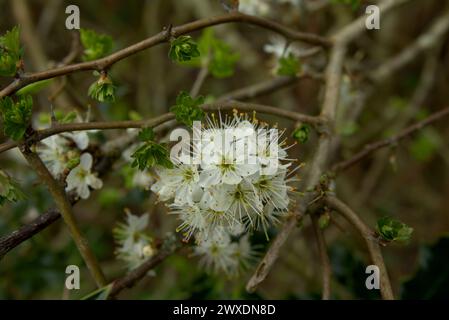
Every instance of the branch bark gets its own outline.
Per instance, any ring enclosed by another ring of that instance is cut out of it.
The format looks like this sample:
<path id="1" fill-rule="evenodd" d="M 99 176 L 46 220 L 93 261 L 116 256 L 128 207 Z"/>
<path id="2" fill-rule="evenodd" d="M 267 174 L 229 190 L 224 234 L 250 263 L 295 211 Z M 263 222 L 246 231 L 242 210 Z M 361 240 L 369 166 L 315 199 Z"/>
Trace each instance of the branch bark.
<path id="1" fill-rule="evenodd" d="M 375 241 L 375 232 L 368 227 L 353 210 L 340 200 L 333 196 L 326 196 L 325 201 L 329 206 L 339 212 L 362 236 L 366 244 L 372 263 L 378 267 L 380 272 L 380 289 L 383 300 L 393 300 L 394 297 L 389 278 L 380 247 L 379 243 Z"/>
<path id="2" fill-rule="evenodd" d="M 30 149 L 27 145 L 21 145 L 20 150 L 29 164 L 34 170 L 41 180 L 42 182 L 46 184 L 62 216 L 77 247 L 93 277 L 98 287 L 102 287 L 106 284 L 106 280 L 95 256 L 91 250 L 86 239 L 82 234 L 78 226 L 74 217 L 72 207 L 64 190 L 52 176 L 38 155 L 32 151 Z"/>
<path id="3" fill-rule="evenodd" d="M 365 145 L 363 149 L 350 158 L 336 164 L 332 168 L 332 173 L 338 173 L 347 169 L 366 158 L 374 152 L 382 148 L 392 145 L 396 144 L 400 141 L 410 136 L 420 130 L 426 126 L 431 124 L 449 115 L 449 107 L 447 107 L 433 114 L 427 118 L 404 129 L 400 133 L 389 138 L 385 139 Z"/>
<path id="4" fill-rule="evenodd" d="M 59 124 L 47 129 L 37 131 L 27 139 L 26 143 L 35 143 L 51 136 L 65 132 L 92 130 L 99 130 L 122 129 L 132 128 L 153 127 L 176 118 L 173 113 L 167 113 L 151 119 L 134 121 L 133 120 L 119 121 L 95 122 L 72 123 L 66 124 Z M 235 109 L 242 111 L 255 111 L 278 116 L 293 120 L 316 125 L 325 123 L 325 120 L 319 117 L 306 115 L 274 107 L 251 103 L 247 103 L 235 101 L 225 101 L 221 102 L 213 103 L 201 105 L 201 108 L 206 111 L 223 111 Z M 0 153 L 18 146 L 18 142 L 11 141 L 0 144 Z"/>
<path id="5" fill-rule="evenodd" d="M 323 287 L 322 296 L 322 300 L 329 300 L 331 292 L 331 272 L 332 274 L 330 260 L 327 251 L 326 244 L 323 232 L 319 225 L 317 216 L 314 212 L 309 215 L 311 216 L 312 224 L 319 254 L 322 272 L 322 283 Z"/>

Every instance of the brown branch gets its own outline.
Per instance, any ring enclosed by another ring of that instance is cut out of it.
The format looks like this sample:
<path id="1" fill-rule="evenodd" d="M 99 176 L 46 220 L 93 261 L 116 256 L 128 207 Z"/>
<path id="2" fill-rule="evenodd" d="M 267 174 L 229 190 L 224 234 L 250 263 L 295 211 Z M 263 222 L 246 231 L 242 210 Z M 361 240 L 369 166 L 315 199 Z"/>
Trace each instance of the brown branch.
<path id="1" fill-rule="evenodd" d="M 166 259 L 177 251 L 182 247 L 182 243 L 178 241 L 173 242 L 173 239 L 166 239 L 159 250 L 155 255 L 127 274 L 123 277 L 118 279 L 113 282 L 113 286 L 108 296 L 109 299 L 114 298 L 124 289 L 133 287 L 138 281 L 145 277 L 148 272 L 153 269 Z"/>
<path id="2" fill-rule="evenodd" d="M 322 300 L 329 300 L 331 292 L 331 273 L 332 273 L 330 261 L 327 251 L 326 244 L 324 236 L 323 231 L 320 227 L 318 222 L 318 218 L 316 214 L 312 212 L 311 216 L 314 233 L 316 239 L 320 260 L 322 271 L 322 283 L 323 287 L 322 296 Z"/>
<path id="3" fill-rule="evenodd" d="M 98 287 L 102 287 L 106 284 L 106 280 L 95 256 L 91 250 L 86 239 L 82 234 L 75 220 L 71 204 L 63 188 L 52 176 L 38 155 L 30 150 L 30 148 L 26 145 L 21 145 L 20 150 L 31 167 L 32 167 L 43 183 L 45 183 L 57 206 L 81 255 L 82 256 Z"/>
<path id="4" fill-rule="evenodd" d="M 379 243 L 375 239 L 375 232 L 368 227 L 353 210 L 340 200 L 333 196 L 326 196 L 325 201 L 327 204 L 341 214 L 362 236 L 366 244 L 372 263 L 378 267 L 380 272 L 380 289 L 383 300 L 393 300 L 394 297 L 389 278 L 380 247 Z"/>
<path id="5" fill-rule="evenodd" d="M 430 26 L 429 30 L 418 37 L 413 44 L 409 46 L 398 54 L 383 64 L 371 74 L 370 78 L 375 82 L 380 83 L 382 82 L 391 75 L 396 73 L 402 67 L 410 62 L 423 52 L 435 46 L 449 30 L 449 10 L 448 10 Z"/>
<path id="6" fill-rule="evenodd" d="M 338 173 L 347 169 L 364 159 L 370 155 L 374 152 L 382 148 L 392 145 L 396 144 L 400 141 L 406 138 L 420 130 L 426 126 L 431 124 L 443 118 L 449 114 L 449 107 L 447 107 L 431 115 L 425 119 L 408 127 L 400 132 L 400 133 L 389 138 L 385 139 L 365 145 L 363 149 L 350 158 L 336 164 L 332 168 L 333 173 Z"/>
<path id="7" fill-rule="evenodd" d="M 60 218 L 60 213 L 56 209 L 52 209 L 42 214 L 31 222 L 21 227 L 17 230 L 6 236 L 0 238 L 0 260 L 11 250 L 23 242 L 27 240 L 47 227 Z"/>
<path id="8" fill-rule="evenodd" d="M 87 122 L 79 123 L 59 124 L 49 128 L 37 131 L 27 139 L 26 143 L 35 143 L 51 136 L 65 132 L 92 130 L 99 130 L 122 129 L 132 128 L 153 127 L 173 119 L 175 117 L 173 113 L 167 113 L 151 119 L 134 121 L 134 120 L 99 122 Z M 246 103 L 235 101 L 224 101 L 220 102 L 201 105 L 201 108 L 207 111 L 222 111 L 231 110 L 235 108 L 247 112 L 255 111 L 267 114 L 275 115 L 297 121 L 313 124 L 322 124 L 326 122 L 320 117 L 306 115 L 274 107 L 251 103 Z M 0 153 L 18 146 L 18 142 L 11 141 L 0 144 Z"/>
<path id="9" fill-rule="evenodd" d="M 24 74 L 21 78 L 17 79 L 0 91 L 0 99 L 15 92 L 28 84 L 77 72 L 95 70 L 99 71 L 108 69 L 115 63 L 139 52 L 159 44 L 167 42 L 173 37 L 176 37 L 197 31 L 208 27 L 226 23 L 237 22 L 256 25 L 280 34 L 291 40 L 302 41 L 315 45 L 329 47 L 333 44 L 331 40 L 312 34 L 300 32 L 286 27 L 276 22 L 265 19 L 236 12 L 219 16 L 202 19 L 176 27 L 170 28 L 166 28 L 161 32 L 153 36 L 135 44 L 118 51 L 101 59 L 64 66 L 44 71 L 28 74 Z"/>
<path id="10" fill-rule="evenodd" d="M 285 222 L 270 246 L 262 260 L 257 267 L 256 270 L 248 282 L 245 289 L 249 292 L 254 292 L 257 288 L 261 282 L 265 280 L 274 263 L 277 259 L 279 255 L 279 251 L 286 241 L 291 232 L 292 232 L 302 218 L 303 217 L 301 213 L 297 213 L 291 215 Z"/>

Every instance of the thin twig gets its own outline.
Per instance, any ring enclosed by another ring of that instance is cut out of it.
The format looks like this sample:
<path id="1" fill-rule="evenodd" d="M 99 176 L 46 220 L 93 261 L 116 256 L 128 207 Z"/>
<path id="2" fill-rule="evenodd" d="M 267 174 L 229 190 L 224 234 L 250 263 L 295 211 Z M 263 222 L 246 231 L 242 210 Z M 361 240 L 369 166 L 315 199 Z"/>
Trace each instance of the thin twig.
<path id="1" fill-rule="evenodd" d="M 320 227 L 318 222 L 318 218 L 316 213 L 310 214 L 312 220 L 312 224 L 317 244 L 320 260 L 322 271 L 322 283 L 323 287 L 322 296 L 322 300 L 329 300 L 331 292 L 331 271 L 332 273 L 330 261 L 327 251 L 326 244 L 324 236 L 323 231 Z"/>
<path id="2" fill-rule="evenodd" d="M 172 243 L 166 243 L 174 240 L 170 239 L 169 240 L 165 240 L 158 252 L 152 257 L 130 272 L 123 277 L 118 279 L 113 282 L 113 286 L 109 294 L 108 298 L 113 298 L 117 296 L 120 292 L 126 288 L 130 288 L 134 286 L 138 281 L 145 277 L 148 272 L 153 269 L 157 266 L 167 258 L 173 254 L 182 247 L 182 243 L 179 241 Z"/>
<path id="3" fill-rule="evenodd" d="M 336 164 L 332 168 L 333 173 L 337 173 L 345 170 L 364 159 L 370 155 L 374 152 L 382 148 L 392 145 L 396 144 L 400 141 L 408 137 L 426 126 L 443 118 L 449 114 L 449 107 L 447 107 L 431 115 L 425 119 L 408 127 L 400 132 L 400 133 L 389 138 L 384 139 L 379 141 L 368 144 L 360 151 L 350 158 Z"/>
<path id="4" fill-rule="evenodd" d="M 209 74 L 209 67 L 208 69 L 209 63 L 209 58 L 207 58 L 207 60 L 201 68 L 198 74 L 190 91 L 190 95 L 195 98 L 199 93 L 203 85 Z"/>
<path id="5" fill-rule="evenodd" d="M 274 263 L 278 257 L 280 248 L 283 246 L 291 232 L 292 232 L 302 218 L 303 216 L 300 214 L 292 214 L 285 222 L 270 246 L 262 260 L 259 264 L 256 270 L 248 282 L 245 289 L 249 292 L 254 292 L 257 288 L 261 282 L 265 280 Z"/>
<path id="6" fill-rule="evenodd" d="M 92 130 L 100 130 L 123 129 L 132 128 L 153 127 L 171 120 L 175 117 L 173 113 L 167 113 L 151 119 L 143 120 L 110 121 L 104 122 L 90 122 L 59 124 L 50 128 L 37 131 L 27 139 L 27 143 L 35 143 L 51 136 L 65 132 Z M 205 104 L 199 107 L 207 111 L 223 111 L 235 109 L 246 112 L 255 111 L 278 116 L 293 120 L 311 124 L 324 124 L 326 121 L 319 117 L 306 115 L 274 107 L 251 103 L 246 103 L 235 101 L 224 101 L 215 103 Z M 0 144 L 0 153 L 18 146 L 18 142 L 11 141 Z"/>
<path id="7" fill-rule="evenodd" d="M 325 198 L 325 203 L 340 213 L 362 236 L 367 246 L 372 263 L 378 267 L 380 272 L 380 289 L 383 300 L 393 300 L 394 297 L 388 274 L 381 251 L 379 243 L 375 239 L 375 232 L 369 228 L 352 209 L 336 197 L 327 195 Z"/>

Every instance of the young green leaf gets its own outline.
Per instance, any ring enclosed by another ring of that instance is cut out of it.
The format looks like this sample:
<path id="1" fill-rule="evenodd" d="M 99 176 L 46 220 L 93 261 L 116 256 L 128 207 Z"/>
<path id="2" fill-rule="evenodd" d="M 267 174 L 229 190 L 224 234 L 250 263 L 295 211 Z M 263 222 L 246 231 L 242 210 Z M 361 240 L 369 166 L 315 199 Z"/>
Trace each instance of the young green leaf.
<path id="1" fill-rule="evenodd" d="M 179 95 L 177 96 L 176 100 L 176 104 L 170 108 L 170 111 L 174 113 L 177 121 L 191 127 L 193 125 L 193 121 L 197 121 L 202 120 L 205 114 L 203 110 L 199 106 L 204 103 L 204 97 L 200 96 L 193 98 L 185 91 L 181 91 Z"/>
<path id="2" fill-rule="evenodd" d="M 50 85 L 54 80 L 55 79 L 46 79 L 48 80 L 44 80 L 33 83 L 22 88 L 16 92 L 16 95 L 21 95 L 34 94 L 42 90 Z"/>
<path id="3" fill-rule="evenodd" d="M 291 53 L 287 56 L 281 57 L 279 60 L 279 65 L 277 70 L 277 74 L 281 76 L 295 76 L 299 73 L 301 66 L 301 65 L 298 58 L 296 57 Z"/>
<path id="4" fill-rule="evenodd" d="M 200 51 L 199 53 L 198 47 L 194 40 L 189 36 L 180 36 L 180 37 L 173 39 L 170 44 L 169 56 L 173 61 L 184 62 L 200 56 Z"/>
<path id="5" fill-rule="evenodd" d="M 302 124 L 292 132 L 292 137 L 300 143 L 305 143 L 308 141 L 310 130 L 310 126 L 309 126 L 306 124 Z"/>
<path id="6" fill-rule="evenodd" d="M 23 50 L 20 45 L 20 30 L 16 25 L 12 30 L 8 31 L 2 36 L 0 38 L 0 76 L 13 76 L 16 74 L 18 66 L 23 54 Z"/>
<path id="7" fill-rule="evenodd" d="M 138 136 L 139 140 L 143 141 L 141 142 L 153 141 L 155 136 L 153 129 L 150 127 L 146 127 L 148 128 L 142 128 L 139 133 Z"/>
<path id="8" fill-rule="evenodd" d="M 9 137 L 14 140 L 20 140 L 24 135 L 27 129 L 30 124 L 32 112 L 32 108 L 33 102 L 31 96 L 19 96 L 17 102 L 14 102 L 11 97 L 6 97 L 0 100 L 0 109 L 2 113 L 3 119 L 4 133 Z"/>
<path id="9" fill-rule="evenodd" d="M 166 147 L 162 145 L 156 143 L 152 141 L 147 141 L 133 153 L 132 158 L 135 158 L 132 164 L 132 168 L 137 167 L 141 170 L 145 170 L 146 168 L 150 168 L 157 165 L 172 169 L 173 165 L 169 157 L 169 153 Z"/>
<path id="10" fill-rule="evenodd" d="M 115 100 L 115 95 L 116 87 L 112 82 L 108 76 L 101 75 L 99 80 L 95 82 L 89 87 L 88 94 L 90 97 L 100 102 L 114 102 Z"/>
<path id="11" fill-rule="evenodd" d="M 15 181 L 7 174 L 1 170 L 0 171 L 0 206 L 1 206 L 7 201 L 13 202 L 17 202 L 17 201 L 25 198 L 25 195 L 21 190 L 18 183 Z"/>
<path id="12" fill-rule="evenodd" d="M 84 61 L 90 61 L 98 59 L 103 57 L 111 53 L 114 45 L 112 37 L 104 34 L 99 34 L 92 30 L 86 29 L 80 29 L 80 36 L 81 42 L 84 48 L 84 53 L 83 57 L 82 57 Z"/>
<path id="13" fill-rule="evenodd" d="M 384 240 L 389 241 L 407 242 L 411 237 L 413 230 L 414 229 L 401 222 L 397 220 L 390 217 L 383 217 L 378 220 L 377 225 L 377 230 L 379 234 Z"/>

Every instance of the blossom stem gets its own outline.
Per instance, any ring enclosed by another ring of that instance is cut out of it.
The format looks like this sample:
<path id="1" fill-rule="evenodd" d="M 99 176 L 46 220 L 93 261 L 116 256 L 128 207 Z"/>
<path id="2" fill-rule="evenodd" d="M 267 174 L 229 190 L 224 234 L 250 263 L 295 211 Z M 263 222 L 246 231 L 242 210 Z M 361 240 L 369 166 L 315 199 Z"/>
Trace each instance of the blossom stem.
<path id="1" fill-rule="evenodd" d="M 98 287 L 102 287 L 106 284 L 106 280 L 97 260 L 89 246 L 86 238 L 82 234 L 75 220 L 72 207 L 63 188 L 52 176 L 39 156 L 30 149 L 28 145 L 24 144 L 20 146 L 20 150 L 29 164 L 35 171 L 41 180 L 45 183 L 63 218 L 76 245 L 88 268 Z"/>

